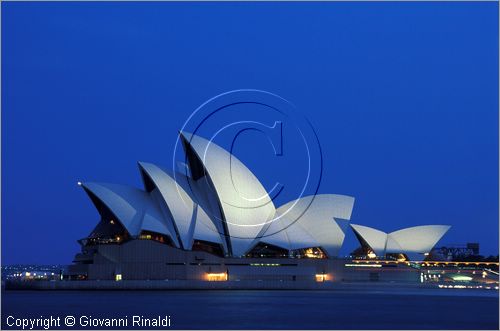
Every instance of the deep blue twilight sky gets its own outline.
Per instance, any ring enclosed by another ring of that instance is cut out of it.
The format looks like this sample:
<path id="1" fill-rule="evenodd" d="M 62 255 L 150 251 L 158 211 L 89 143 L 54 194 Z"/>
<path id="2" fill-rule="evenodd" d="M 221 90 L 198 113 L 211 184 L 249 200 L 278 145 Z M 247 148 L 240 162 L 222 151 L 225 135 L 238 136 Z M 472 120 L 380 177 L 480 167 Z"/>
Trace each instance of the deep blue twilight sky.
<path id="1" fill-rule="evenodd" d="M 356 199 L 351 222 L 391 231 L 419 224 L 452 224 L 452 228 L 440 243 L 444 245 L 480 241 L 482 254 L 498 254 L 498 3 L 43 3 L 2 3 L 2 263 L 69 263 L 79 248 L 76 240 L 85 237 L 100 218 L 77 181 L 82 180 L 141 185 L 136 161 L 148 161 L 170 166 L 176 135 L 191 112 L 208 99 L 224 91 L 243 88 L 268 90 L 292 101 L 311 122 L 320 139 L 324 160 L 323 178 L 318 192 L 353 195 Z M 247 136 L 237 153 L 251 168 L 274 157 L 271 153 L 252 150 L 249 141 L 257 137 Z M 276 172 L 264 174 L 263 167 L 257 169 L 267 188 L 277 176 L 294 174 L 293 163 Z M 343 253 L 347 253 L 357 245 L 350 232 Z"/>

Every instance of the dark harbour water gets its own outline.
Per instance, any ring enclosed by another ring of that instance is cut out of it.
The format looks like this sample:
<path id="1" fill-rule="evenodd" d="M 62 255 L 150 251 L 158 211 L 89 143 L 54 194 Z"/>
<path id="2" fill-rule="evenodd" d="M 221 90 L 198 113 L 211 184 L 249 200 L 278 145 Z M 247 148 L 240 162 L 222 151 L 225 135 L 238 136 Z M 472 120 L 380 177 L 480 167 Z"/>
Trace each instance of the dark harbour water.
<path id="1" fill-rule="evenodd" d="M 67 315 L 75 315 L 78 329 L 85 329 L 78 324 L 82 315 L 98 318 L 121 318 L 127 316 L 131 325 L 131 316 L 136 315 L 153 318 L 159 315 L 170 315 L 171 329 L 499 329 L 499 306 L 498 291 L 451 289 L 410 289 L 406 290 L 389 290 L 287 291 L 2 291 L 2 329 L 15 329 L 6 324 L 9 315 L 19 318 L 61 316 L 61 320 Z M 101 330 L 105 327 L 94 327 Z"/>

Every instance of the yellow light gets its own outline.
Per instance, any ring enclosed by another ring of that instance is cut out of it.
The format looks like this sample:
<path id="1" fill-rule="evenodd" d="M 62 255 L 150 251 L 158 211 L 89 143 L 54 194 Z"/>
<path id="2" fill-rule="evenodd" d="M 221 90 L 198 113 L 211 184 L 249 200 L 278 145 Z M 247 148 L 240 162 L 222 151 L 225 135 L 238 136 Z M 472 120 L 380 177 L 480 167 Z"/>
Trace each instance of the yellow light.
<path id="1" fill-rule="evenodd" d="M 367 254 L 368 258 L 376 258 L 376 254 L 374 252 L 370 252 Z"/>
<path id="2" fill-rule="evenodd" d="M 323 254 L 320 252 L 313 250 L 313 248 L 309 248 L 305 250 L 304 255 L 305 257 L 312 258 L 323 258 Z"/>
<path id="3" fill-rule="evenodd" d="M 315 277 L 317 282 L 323 282 L 329 280 L 329 278 L 327 274 L 316 274 Z"/>
<path id="4" fill-rule="evenodd" d="M 207 280 L 210 281 L 226 281 L 228 280 L 228 276 L 227 273 L 207 273 Z"/>
<path id="5" fill-rule="evenodd" d="M 120 274 L 116 274 L 115 277 L 115 281 L 121 281 L 122 279 L 122 275 Z"/>

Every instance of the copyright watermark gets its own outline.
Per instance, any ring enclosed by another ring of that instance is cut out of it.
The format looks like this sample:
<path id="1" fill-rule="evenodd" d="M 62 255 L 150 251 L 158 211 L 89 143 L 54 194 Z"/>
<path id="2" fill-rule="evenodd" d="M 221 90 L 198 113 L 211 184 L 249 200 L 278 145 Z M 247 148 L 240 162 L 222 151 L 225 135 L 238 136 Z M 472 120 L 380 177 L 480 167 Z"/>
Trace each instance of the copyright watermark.
<path id="1" fill-rule="evenodd" d="M 46 316 L 42 316 L 35 318 L 21 318 L 10 315 L 6 317 L 5 325 L 10 328 L 14 329 L 29 330 L 45 330 L 65 328 L 152 328 L 167 328 L 171 326 L 171 317 L 168 315 L 161 315 L 153 317 L 146 317 L 142 315 L 135 315 L 109 318 L 95 317 L 88 315 L 75 316 L 71 315 L 59 316 L 54 315 Z"/>
<path id="2" fill-rule="evenodd" d="M 261 90 L 249 89 L 241 89 L 222 93 L 208 100 L 192 112 L 182 127 L 174 148 L 172 171 L 176 183 L 188 182 L 183 188 L 189 190 L 196 201 L 206 201 L 205 192 L 212 191 L 217 197 L 220 208 L 204 208 L 210 217 L 230 228 L 231 238 L 248 239 L 261 238 L 275 234 L 290 226 L 295 221 L 308 209 L 318 191 L 322 175 L 322 152 L 316 132 L 307 118 L 289 101 L 273 93 Z M 275 226 L 268 231 L 260 231 L 267 228 L 276 221 Z M 225 235 L 225 231 L 218 229 L 220 235 Z M 286 215 L 288 222 L 280 222 Z M 279 213 L 275 213 L 275 208 L 281 207 Z M 236 155 L 244 159 L 239 160 Z"/>

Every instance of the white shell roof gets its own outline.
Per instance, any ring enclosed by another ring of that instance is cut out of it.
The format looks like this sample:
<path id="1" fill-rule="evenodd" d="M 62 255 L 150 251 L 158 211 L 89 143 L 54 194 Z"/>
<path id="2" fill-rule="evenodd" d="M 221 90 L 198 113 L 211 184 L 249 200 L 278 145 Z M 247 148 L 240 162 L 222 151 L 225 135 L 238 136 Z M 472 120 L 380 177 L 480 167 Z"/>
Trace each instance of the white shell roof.
<path id="1" fill-rule="evenodd" d="M 309 196 L 289 202 L 277 209 L 276 215 L 276 219 L 268 225 L 263 233 L 262 238 L 257 240 L 291 250 L 312 247 L 322 247 L 330 257 L 337 256 L 345 237 L 345 230 L 335 218 L 349 220 L 351 215 L 354 202 L 354 198 L 348 196 L 329 194 Z"/>
<path id="2" fill-rule="evenodd" d="M 148 193 L 138 189 L 126 186 L 113 184 L 101 183 L 82 183 L 82 186 L 97 197 L 103 204 L 107 206 L 131 235 L 139 235 L 142 229 L 156 232 L 173 237 L 167 227 L 159 209 L 150 198 Z"/>
<path id="3" fill-rule="evenodd" d="M 345 237 L 345 223 L 340 220 L 350 220 L 354 201 L 352 197 L 329 194 L 304 197 L 287 203 L 276 209 L 264 187 L 246 166 L 224 149 L 198 136 L 182 133 L 185 144 L 186 152 L 197 157 L 189 161 L 196 164 L 183 165 L 183 170 L 203 167 L 203 175 L 195 180 L 177 173 L 174 178 L 161 168 L 151 163 L 139 163 L 147 191 L 121 185 L 98 183 L 82 183 L 86 192 L 101 203 L 106 206 L 132 236 L 138 236 L 142 229 L 168 235 L 176 246 L 185 249 L 191 249 L 194 240 L 202 240 L 221 244 L 225 252 L 237 256 L 243 256 L 260 241 L 290 250 L 313 247 L 322 247 L 330 257 L 337 256 Z M 388 233 L 361 225 L 351 224 L 352 230 L 378 254 L 393 253 L 421 254 L 429 252 L 450 227 L 446 225 L 427 225 L 408 228 Z"/>
<path id="4" fill-rule="evenodd" d="M 141 168 L 160 192 L 163 199 L 162 203 L 167 207 L 182 242 L 183 249 L 192 249 L 193 239 L 197 239 L 209 241 L 217 243 L 223 243 L 220 235 L 211 220 L 201 206 L 194 202 L 191 197 L 178 182 L 186 179 L 180 174 L 176 175 L 177 182 L 161 168 L 151 163 L 139 162 Z"/>
<path id="5" fill-rule="evenodd" d="M 212 221 L 204 210 L 200 205 L 196 205 L 196 223 L 194 232 L 193 237 L 194 239 L 217 243 L 222 244 L 224 248 L 224 243 L 220 234 L 215 226 Z"/>
<path id="6" fill-rule="evenodd" d="M 232 252 L 234 256 L 243 256 L 249 249 L 254 239 L 259 233 L 264 224 L 271 220 L 275 213 L 275 207 L 267 192 L 261 183 L 248 168 L 233 155 L 216 144 L 198 136 L 183 132 L 181 134 L 202 163 L 209 178 L 204 176 L 197 181 L 207 181 L 208 185 L 213 187 L 220 205 L 224 219 L 219 220 L 226 224 L 228 233 L 231 239 Z"/>
<path id="7" fill-rule="evenodd" d="M 416 253 L 422 254 L 430 252 L 432 249 L 450 228 L 448 225 L 428 225 L 411 227 L 392 232 L 388 234 L 376 229 L 360 225 L 350 224 L 354 231 L 359 234 L 374 251 L 378 255 L 383 255 L 387 253 L 405 253 L 409 254 Z"/>
<path id="8" fill-rule="evenodd" d="M 394 252 L 396 253 L 400 247 L 404 252 L 413 253 L 429 253 L 432 249 L 450 228 L 448 225 L 424 225 L 422 226 L 418 226 L 407 228 L 390 233 L 388 234 L 389 238 L 393 239 L 398 245 L 391 244 L 388 240 L 386 251 L 389 253 Z"/>
<path id="9" fill-rule="evenodd" d="M 192 237 L 194 230 L 195 220 L 193 211 L 194 211 L 195 204 L 189 196 L 173 179 L 157 166 L 151 163 L 139 162 L 141 168 L 151 180 L 159 191 L 163 199 L 163 203 L 167 206 L 168 210 L 175 225 L 182 243 L 182 247 L 189 248 L 192 244 Z"/>
<path id="10" fill-rule="evenodd" d="M 263 238 L 257 238 L 256 242 L 262 242 L 274 245 L 285 249 L 292 250 L 319 246 L 317 241 L 302 225 L 297 222 L 294 222 L 290 219 L 286 217 L 282 217 L 272 222 L 269 226 L 266 227 L 266 231 L 262 237 Z"/>
<path id="11" fill-rule="evenodd" d="M 362 237 L 374 252 L 378 255 L 384 255 L 387 241 L 387 234 L 384 232 L 370 227 L 354 224 L 349 224 L 355 232 Z"/>

